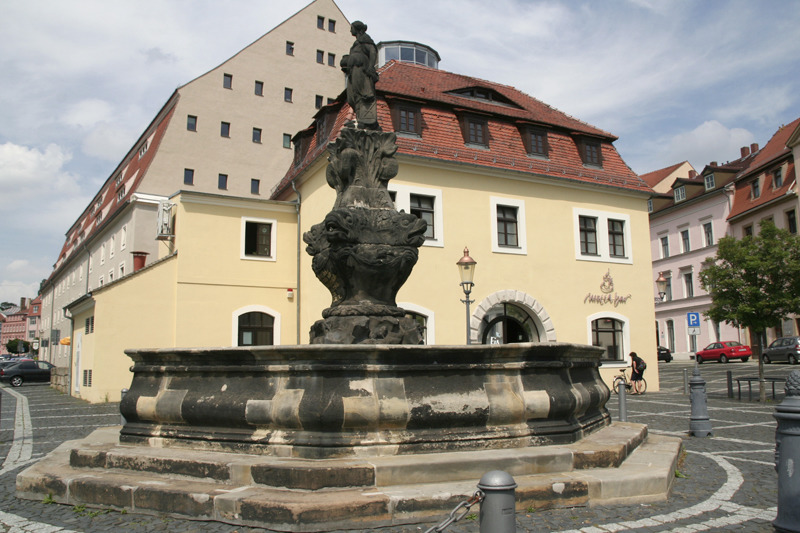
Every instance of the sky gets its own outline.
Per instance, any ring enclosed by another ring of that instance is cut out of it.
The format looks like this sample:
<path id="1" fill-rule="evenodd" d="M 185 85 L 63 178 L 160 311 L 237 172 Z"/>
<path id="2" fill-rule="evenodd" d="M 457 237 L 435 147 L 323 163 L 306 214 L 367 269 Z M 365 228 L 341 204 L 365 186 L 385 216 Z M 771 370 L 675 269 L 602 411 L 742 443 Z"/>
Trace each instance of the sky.
<path id="1" fill-rule="evenodd" d="M 440 52 L 440 69 L 511 85 L 568 114 L 617 135 L 616 148 L 634 172 L 642 174 L 688 160 L 698 171 L 711 161 L 737 160 L 741 147 L 756 142 L 762 147 L 779 127 L 800 117 L 800 3 L 793 0 L 730 1 L 712 0 L 492 0 L 336 0 L 348 19 L 366 21 L 374 41 L 407 40 L 425 43 Z M 311 0 L 9 0 L 0 2 L 0 248 L 0 302 L 36 296 L 40 281 L 50 275 L 66 232 L 175 89 L 220 64 L 306 5 Z"/>

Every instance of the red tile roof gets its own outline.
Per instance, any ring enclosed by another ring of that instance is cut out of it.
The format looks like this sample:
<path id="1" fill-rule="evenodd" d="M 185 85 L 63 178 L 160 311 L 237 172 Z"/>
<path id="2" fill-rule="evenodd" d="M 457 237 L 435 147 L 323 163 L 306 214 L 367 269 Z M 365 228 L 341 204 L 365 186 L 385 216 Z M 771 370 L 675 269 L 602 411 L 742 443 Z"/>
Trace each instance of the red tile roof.
<path id="1" fill-rule="evenodd" d="M 647 183 L 650 187 L 654 187 L 666 178 L 685 163 L 687 162 L 686 161 L 644 174 L 639 175 L 640 178 Z"/>
<path id="2" fill-rule="evenodd" d="M 390 109 L 390 102 L 399 99 L 415 102 L 420 107 L 423 127 L 421 136 L 399 135 L 397 141 L 399 155 L 493 168 L 652 193 L 652 189 L 627 166 L 611 143 L 617 138 L 612 135 L 571 117 L 511 87 L 417 65 L 391 62 L 381 72 L 377 87 L 379 124 L 384 131 L 394 131 Z M 287 196 L 291 180 L 321 155 L 327 142 L 317 146 L 315 131 L 317 126 L 313 125 L 295 136 L 295 142 L 307 142 L 308 146 L 303 162 L 293 166 L 274 190 L 272 197 L 277 200 Z M 486 120 L 488 127 L 488 148 L 465 144 L 458 116 L 463 113 L 470 113 Z M 535 158 L 527 154 L 519 127 L 530 124 L 546 127 L 549 151 L 547 159 Z M 583 164 L 576 142 L 583 135 L 600 141 L 603 168 L 588 167 Z M 335 113 L 335 124 L 327 139 L 333 139 L 347 120 L 353 120 L 352 110 L 343 102 L 343 94 L 335 103 L 321 109 L 317 116 Z M 476 86 L 495 92 L 516 105 L 500 104 L 452 94 L 452 91 Z"/>
<path id="3" fill-rule="evenodd" d="M 79 248 L 80 244 L 94 235 L 119 211 L 127 204 L 131 194 L 137 190 L 151 163 L 172 116 L 177 101 L 175 92 L 111 175 L 107 179 L 104 185 L 84 211 L 66 233 L 66 238 L 52 272 L 47 281 L 50 282 L 67 259 Z"/>
<path id="4" fill-rule="evenodd" d="M 771 173 L 766 174 L 760 188 L 760 197 L 751 199 L 751 185 L 752 181 L 766 171 L 771 171 L 771 166 L 781 164 L 783 159 L 790 156 L 791 151 L 786 145 L 790 136 L 800 125 L 800 117 L 788 125 L 782 126 L 773 136 L 770 140 L 755 156 L 748 166 L 739 173 L 736 178 L 736 188 L 732 207 L 728 219 L 729 220 L 778 199 L 786 194 L 790 187 L 793 187 L 796 179 L 795 163 L 791 157 L 788 161 L 788 166 L 781 186 L 777 188 L 773 186 Z"/>

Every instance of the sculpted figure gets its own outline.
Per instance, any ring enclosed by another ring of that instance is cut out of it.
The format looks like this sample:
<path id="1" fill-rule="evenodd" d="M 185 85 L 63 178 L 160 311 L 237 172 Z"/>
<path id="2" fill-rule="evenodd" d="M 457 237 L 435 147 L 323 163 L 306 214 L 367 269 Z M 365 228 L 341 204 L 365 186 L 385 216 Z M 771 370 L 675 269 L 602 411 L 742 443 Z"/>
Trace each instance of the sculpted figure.
<path id="1" fill-rule="evenodd" d="M 340 65 L 347 78 L 347 96 L 348 102 L 355 112 L 359 128 L 364 129 L 379 129 L 377 118 L 377 109 L 375 93 L 375 86 L 379 77 L 375 69 L 377 58 L 377 48 L 371 37 L 366 33 L 367 25 L 360 21 L 356 21 L 351 24 L 351 33 L 356 39 L 351 47 L 350 52 L 342 57 Z"/>

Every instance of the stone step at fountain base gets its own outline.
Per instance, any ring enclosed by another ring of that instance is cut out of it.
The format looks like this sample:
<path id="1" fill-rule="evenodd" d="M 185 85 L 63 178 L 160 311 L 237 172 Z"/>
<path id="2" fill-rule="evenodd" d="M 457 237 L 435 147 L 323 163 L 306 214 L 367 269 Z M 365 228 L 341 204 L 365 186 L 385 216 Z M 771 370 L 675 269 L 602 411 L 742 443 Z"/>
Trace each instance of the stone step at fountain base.
<path id="1" fill-rule="evenodd" d="M 489 470 L 503 470 L 515 477 L 518 510 L 666 499 L 670 491 L 681 444 L 681 439 L 649 435 L 644 425 L 617 422 L 588 436 L 576 444 L 517 449 L 320 460 L 312 460 L 125 445 L 118 444 L 119 428 L 102 428 L 83 440 L 64 443 L 43 460 L 17 476 L 17 496 L 40 501 L 48 495 L 59 503 L 121 509 L 148 514 L 165 514 L 183 518 L 218 521 L 281 531 L 306 532 L 368 528 L 403 524 L 438 523 L 459 503 L 472 495 L 481 476 Z"/>

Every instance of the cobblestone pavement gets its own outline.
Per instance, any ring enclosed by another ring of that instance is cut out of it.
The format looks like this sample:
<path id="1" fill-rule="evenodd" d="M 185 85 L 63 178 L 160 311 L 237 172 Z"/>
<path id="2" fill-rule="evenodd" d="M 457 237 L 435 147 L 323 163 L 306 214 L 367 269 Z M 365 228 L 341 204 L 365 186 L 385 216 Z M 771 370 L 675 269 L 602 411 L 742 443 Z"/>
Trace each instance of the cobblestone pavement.
<path id="1" fill-rule="evenodd" d="M 667 501 L 643 504 L 544 510 L 531 509 L 517 514 L 517 532 L 603 532 L 608 531 L 667 532 L 727 531 L 768 532 L 776 515 L 777 479 L 773 464 L 775 423 L 774 407 L 783 397 L 782 385 L 776 386 L 777 400 L 768 399 L 766 404 L 747 400 L 746 391 L 742 400 L 727 398 L 726 371 L 731 370 L 734 377 L 757 375 L 756 362 L 723 364 L 707 363 L 699 367 L 706 381 L 713 438 L 688 437 L 690 408 L 689 397 L 683 393 L 684 373 L 692 376 L 693 362 L 660 363 L 662 391 L 641 396 L 628 396 L 628 421 L 648 424 L 649 432 L 682 437 L 685 449 L 671 496 Z M 27 465 L 41 458 L 64 441 L 84 437 L 97 427 L 120 424 L 118 403 L 92 405 L 56 392 L 47 385 L 27 384 L 19 388 L 1 387 L 0 399 L 0 532 L 155 532 L 227 532 L 255 533 L 267 530 L 222 524 L 89 509 L 16 499 L 14 495 L 15 476 Z M 475 513 L 445 529 L 455 533 L 477 533 L 479 526 Z M 435 521 L 426 525 L 383 528 L 375 530 L 380 533 L 422 532 L 435 525 Z M 767 376 L 784 377 L 795 367 L 785 364 L 766 365 Z M 613 395 L 608 407 L 614 419 L 618 416 L 617 398 Z"/>

